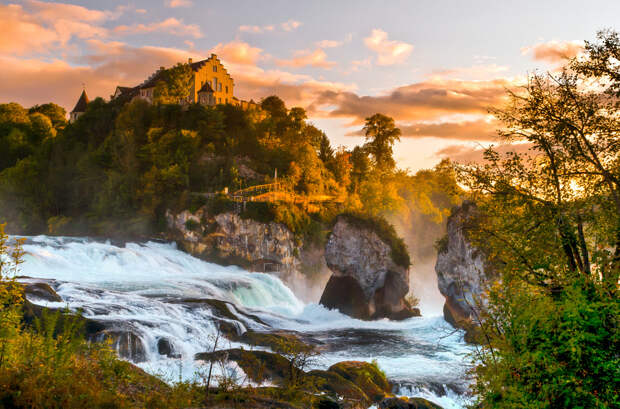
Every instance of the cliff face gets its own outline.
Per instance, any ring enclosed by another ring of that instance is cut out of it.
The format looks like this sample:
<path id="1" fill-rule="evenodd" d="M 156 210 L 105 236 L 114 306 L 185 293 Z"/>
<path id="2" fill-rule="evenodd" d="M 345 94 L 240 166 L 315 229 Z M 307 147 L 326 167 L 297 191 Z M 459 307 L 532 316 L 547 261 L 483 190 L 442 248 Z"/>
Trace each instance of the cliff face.
<path id="1" fill-rule="evenodd" d="M 438 253 L 435 269 L 438 279 L 439 290 L 446 299 L 444 306 L 444 318 L 455 327 L 467 330 L 466 340 L 474 340 L 474 315 L 472 307 L 476 305 L 476 300 L 480 300 L 484 290 L 485 284 L 493 275 L 493 268 L 488 262 L 483 251 L 473 246 L 467 236 L 468 227 L 478 215 L 478 210 L 475 204 L 471 202 L 465 202 L 460 206 L 454 209 L 447 222 L 447 234 Z"/>
<path id="2" fill-rule="evenodd" d="M 255 271 L 268 272 L 289 272 L 295 270 L 299 265 L 299 253 L 301 244 L 297 242 L 295 236 L 285 225 L 273 222 L 267 223 L 258 222 L 250 219 L 243 219 L 237 214 L 230 212 L 209 216 L 202 208 L 194 213 L 184 211 L 175 215 L 167 213 L 167 222 L 173 238 L 189 253 L 207 260 L 229 264 L 236 264 Z"/>
<path id="3" fill-rule="evenodd" d="M 403 319 L 419 315 L 419 311 L 410 307 L 405 300 L 409 287 L 409 269 L 394 263 L 391 256 L 391 247 L 370 229 L 354 226 L 341 216 L 336 223 L 326 245 L 325 258 L 328 266 L 333 273 L 319 302 L 329 308 L 335 308 L 348 315 L 363 319 L 373 319 L 386 317 L 394 319 Z"/>

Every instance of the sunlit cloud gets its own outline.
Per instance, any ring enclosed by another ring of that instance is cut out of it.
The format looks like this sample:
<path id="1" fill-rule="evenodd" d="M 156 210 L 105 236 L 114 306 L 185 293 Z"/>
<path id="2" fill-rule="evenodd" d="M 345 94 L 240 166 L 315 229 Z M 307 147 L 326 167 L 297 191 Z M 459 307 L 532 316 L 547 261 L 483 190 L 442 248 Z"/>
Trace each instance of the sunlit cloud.
<path id="1" fill-rule="evenodd" d="M 366 46 L 377 54 L 377 58 L 376 63 L 379 65 L 391 65 L 403 63 L 413 51 L 413 45 L 400 41 L 388 40 L 388 34 L 384 31 L 380 29 L 373 29 L 371 35 L 363 40 Z"/>
<path id="2" fill-rule="evenodd" d="M 0 5 L 0 21 L 2 21 L 2 34 L 0 38 L 0 52 L 19 55 L 23 55 L 34 52 L 50 52 L 57 48 L 66 46 L 74 38 L 84 39 L 95 38 L 105 38 L 108 34 L 108 30 L 100 26 L 104 21 L 118 17 L 117 12 L 93 10 L 80 6 L 58 3 L 48 3 L 32 0 L 24 3 L 27 8 L 18 4 Z"/>
<path id="3" fill-rule="evenodd" d="M 283 23 L 280 25 L 283 30 L 289 32 L 295 30 L 301 26 L 302 24 L 301 22 L 294 20 L 287 20 L 289 21 Z"/>
<path id="4" fill-rule="evenodd" d="M 186 7 L 190 7 L 193 5 L 193 1 L 189 0 L 166 0 L 165 3 L 166 6 L 172 8 Z"/>
<path id="5" fill-rule="evenodd" d="M 235 41 L 227 43 L 221 43 L 215 46 L 212 51 L 215 53 L 227 63 L 247 65 L 251 65 L 255 64 L 263 58 L 262 53 L 263 50 L 257 47 L 253 47 L 248 43 L 240 41 Z"/>
<path id="6" fill-rule="evenodd" d="M 583 41 L 557 41 L 542 42 L 531 46 L 522 47 L 520 52 L 524 55 L 530 55 L 533 59 L 545 61 L 554 64 L 563 63 L 572 58 L 582 53 L 584 49 L 584 45 Z"/>
<path id="7" fill-rule="evenodd" d="M 334 48 L 342 46 L 344 43 L 343 41 L 329 40 L 324 40 L 316 42 L 317 47 L 322 48 Z"/>
<path id="8" fill-rule="evenodd" d="M 278 60 L 277 63 L 280 66 L 293 67 L 297 68 L 309 66 L 318 68 L 331 69 L 337 63 L 327 60 L 327 55 L 324 50 L 318 48 L 313 51 L 307 50 L 303 50 L 295 52 L 293 58 L 287 60 L 285 59 Z"/>
<path id="9" fill-rule="evenodd" d="M 203 35 L 199 26 L 194 24 L 186 24 L 181 20 L 171 17 L 162 21 L 145 24 L 123 25 L 115 27 L 113 31 L 117 34 L 142 34 L 147 33 L 160 32 L 178 36 L 189 36 L 195 38 L 201 38 Z"/>
<path id="10" fill-rule="evenodd" d="M 448 158 L 455 162 L 463 164 L 484 162 L 484 152 L 491 144 L 484 145 L 480 144 L 473 146 L 471 144 L 467 145 L 456 145 L 450 145 L 437 151 L 436 154 L 439 158 Z M 531 150 L 532 145 L 528 143 L 516 143 L 512 144 L 493 144 L 494 150 L 501 154 L 505 154 L 509 152 L 514 152 L 520 154 L 534 154 Z"/>

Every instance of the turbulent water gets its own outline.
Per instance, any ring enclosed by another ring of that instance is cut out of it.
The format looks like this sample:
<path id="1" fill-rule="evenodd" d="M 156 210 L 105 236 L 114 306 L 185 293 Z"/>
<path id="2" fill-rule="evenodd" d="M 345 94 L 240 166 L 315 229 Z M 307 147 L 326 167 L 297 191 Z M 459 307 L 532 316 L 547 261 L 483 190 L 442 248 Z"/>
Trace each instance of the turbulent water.
<path id="1" fill-rule="evenodd" d="M 231 302 L 240 326 L 259 330 L 284 329 L 302 332 L 324 343 L 323 350 L 315 366 L 322 369 L 342 360 L 376 360 L 402 395 L 424 397 L 446 408 L 461 408 L 466 402 L 461 395 L 466 388 L 466 356 L 471 350 L 462 340 L 462 334 L 456 333 L 439 315 L 414 318 L 400 322 L 382 320 L 369 322 L 356 320 L 313 303 L 305 304 L 278 278 L 268 274 L 248 272 L 236 267 L 225 267 L 202 261 L 176 249 L 175 244 L 150 242 L 119 245 L 87 239 L 39 236 L 28 238 L 24 248 L 27 253 L 20 273 L 25 276 L 56 280 L 58 292 L 64 303 L 51 303 L 40 300 L 30 300 L 38 304 L 82 310 L 85 317 L 122 324 L 138 335 L 145 349 L 146 361 L 137 364 L 147 371 L 169 377 L 190 379 L 202 370 L 201 363 L 193 360 L 194 354 L 211 350 L 216 332 L 215 315 L 207 305 L 193 306 L 178 301 L 190 298 L 215 299 Z M 157 342 L 163 338 L 169 340 L 180 359 L 158 354 Z M 223 348 L 239 345 L 226 343 Z M 260 321 L 247 316 L 259 317 Z"/>

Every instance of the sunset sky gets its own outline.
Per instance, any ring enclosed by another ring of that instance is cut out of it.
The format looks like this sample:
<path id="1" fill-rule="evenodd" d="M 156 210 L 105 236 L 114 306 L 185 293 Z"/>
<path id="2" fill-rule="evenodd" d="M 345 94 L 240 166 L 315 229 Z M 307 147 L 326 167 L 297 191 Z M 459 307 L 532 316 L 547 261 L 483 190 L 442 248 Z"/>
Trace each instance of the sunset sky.
<path id="1" fill-rule="evenodd" d="M 472 150 L 492 142 L 495 127 L 488 116 L 487 107 L 501 105 L 506 88 L 519 83 L 528 71 L 557 69 L 564 60 L 581 52 L 583 40 L 594 39 L 597 30 L 616 27 L 620 13 L 620 1 L 400 1 L 391 0 L 375 1 L 236 1 L 164 0 L 47 2 L 30 0 L 22 1 L 0 1 L 0 103 L 15 101 L 25 106 L 53 101 L 71 111 L 85 82 L 89 96 L 109 98 L 117 85 L 136 86 L 160 66 L 168 66 L 191 57 L 196 61 L 217 52 L 235 80 L 235 95 L 241 99 L 259 99 L 276 93 L 290 106 L 304 106 L 313 122 L 327 133 L 334 145 L 352 146 L 363 141 L 359 134 L 364 118 L 378 111 L 394 117 L 404 134 L 394 153 L 400 166 L 414 170 L 432 166 L 445 156 L 465 160 L 472 157 Z"/>

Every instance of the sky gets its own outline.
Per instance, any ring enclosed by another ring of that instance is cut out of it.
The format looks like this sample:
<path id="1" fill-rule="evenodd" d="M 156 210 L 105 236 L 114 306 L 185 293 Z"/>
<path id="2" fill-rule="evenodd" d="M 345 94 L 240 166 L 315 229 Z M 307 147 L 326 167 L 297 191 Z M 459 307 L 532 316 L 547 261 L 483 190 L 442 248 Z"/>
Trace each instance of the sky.
<path id="1" fill-rule="evenodd" d="M 154 0 L 112 1 L 92 0 L 57 2 L 36 0 L 0 1 L 0 103 L 15 102 L 28 106 L 54 101 L 71 111 L 84 85 L 90 97 L 109 98 L 117 85 L 136 86 L 157 69 L 193 58 L 195 62 L 216 52 L 235 80 L 235 97 L 258 100 L 275 93 L 289 105 L 305 107 L 311 122 L 326 132 L 334 146 L 352 147 L 365 142 L 361 130 L 365 118 L 377 112 L 392 116 L 403 132 L 394 150 L 398 166 L 412 170 L 432 167 L 444 157 L 465 161 L 479 157 L 482 148 L 497 141 L 495 131 L 499 126 L 488 113 L 489 108 L 505 105 L 506 89 L 521 85 L 529 72 L 557 70 L 569 58 L 582 53 L 584 40 L 594 40 L 598 29 L 619 29 L 620 1 L 538 0 L 534 1 L 318 0 L 313 1 L 263 0 Z"/>

